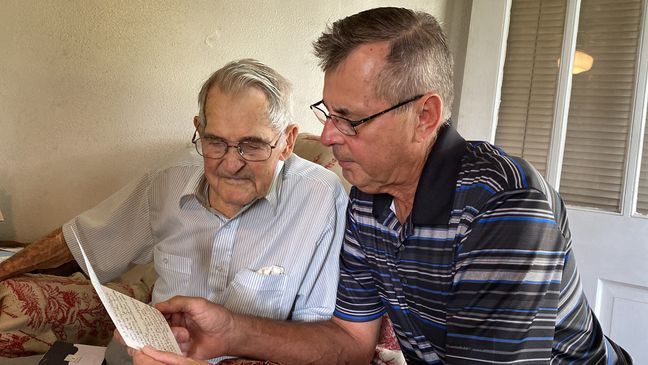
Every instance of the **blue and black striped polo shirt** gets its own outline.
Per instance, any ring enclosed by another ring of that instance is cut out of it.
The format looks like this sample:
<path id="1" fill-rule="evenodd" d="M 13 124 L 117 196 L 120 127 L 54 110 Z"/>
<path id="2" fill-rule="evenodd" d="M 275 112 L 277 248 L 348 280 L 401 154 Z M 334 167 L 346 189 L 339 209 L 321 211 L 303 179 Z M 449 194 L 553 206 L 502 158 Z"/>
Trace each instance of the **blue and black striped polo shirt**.
<path id="1" fill-rule="evenodd" d="M 365 194 L 354 187 L 351 192 L 346 231 L 340 266 L 341 273 L 335 316 L 343 320 L 360 322 L 375 320 L 388 312 L 408 364 L 440 364 L 518 363 L 527 364 L 568 363 L 595 364 L 617 363 L 616 345 L 606 339 L 583 294 L 572 251 L 565 207 L 559 196 L 527 162 L 509 156 L 493 145 L 483 142 L 467 142 L 451 127 L 443 127 L 422 172 L 411 215 L 402 224 L 396 217 L 391 196 Z"/>

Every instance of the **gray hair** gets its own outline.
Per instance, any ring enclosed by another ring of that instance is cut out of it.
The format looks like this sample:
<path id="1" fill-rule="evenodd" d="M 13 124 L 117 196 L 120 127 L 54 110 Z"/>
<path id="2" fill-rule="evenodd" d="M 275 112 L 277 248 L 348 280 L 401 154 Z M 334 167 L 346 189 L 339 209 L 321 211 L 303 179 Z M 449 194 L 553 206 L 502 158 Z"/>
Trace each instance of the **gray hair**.
<path id="1" fill-rule="evenodd" d="M 268 116 L 271 128 L 277 132 L 283 131 L 292 120 L 292 87 L 289 81 L 272 68 L 254 59 L 243 59 L 230 62 L 212 74 L 202 86 L 198 97 L 200 128 L 204 129 L 206 125 L 205 106 L 209 91 L 214 87 L 218 87 L 222 92 L 235 94 L 249 88 L 256 88 L 265 94 L 268 102 Z"/>
<path id="2" fill-rule="evenodd" d="M 445 35 L 436 19 L 428 13 L 393 7 L 384 7 L 364 11 L 339 20 L 328 26 L 324 32 L 313 44 L 315 54 L 323 71 L 335 70 L 355 48 L 365 44 L 386 41 L 390 43 L 390 51 L 387 57 L 387 64 L 378 77 L 376 95 L 389 102 L 396 103 L 419 94 L 433 91 L 439 94 L 444 104 L 443 116 L 444 120 L 450 119 L 453 99 L 453 63 Z"/>

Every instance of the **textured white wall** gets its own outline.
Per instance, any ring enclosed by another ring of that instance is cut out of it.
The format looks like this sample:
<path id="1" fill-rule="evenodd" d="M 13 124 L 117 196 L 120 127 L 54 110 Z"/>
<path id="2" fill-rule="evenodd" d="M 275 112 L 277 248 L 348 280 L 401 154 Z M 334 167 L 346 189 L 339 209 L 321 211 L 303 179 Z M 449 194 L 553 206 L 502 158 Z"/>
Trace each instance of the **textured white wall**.
<path id="1" fill-rule="evenodd" d="M 151 168 L 175 151 L 188 145 L 193 130 L 192 118 L 196 111 L 196 96 L 203 79 L 232 58 L 253 57 L 267 63 L 289 78 L 295 86 L 295 114 L 304 131 L 319 133 L 321 128 L 308 109 L 308 105 L 321 97 L 322 76 L 311 53 L 311 44 L 327 23 L 366 8 L 393 5 L 428 11 L 444 21 L 452 39 L 465 43 L 465 34 L 450 27 L 446 14 L 461 20 L 461 12 L 446 10 L 447 0 L 371 1 L 324 1 L 314 2 L 277 0 L 259 1 L 150 1 L 136 0 L 121 2 L 93 0 L 55 1 L 3 0 L 0 15 L 0 177 L 0 207 L 6 220 L 0 224 L 0 239 L 33 240 L 62 224 L 80 212 L 94 205 L 145 170 Z"/>

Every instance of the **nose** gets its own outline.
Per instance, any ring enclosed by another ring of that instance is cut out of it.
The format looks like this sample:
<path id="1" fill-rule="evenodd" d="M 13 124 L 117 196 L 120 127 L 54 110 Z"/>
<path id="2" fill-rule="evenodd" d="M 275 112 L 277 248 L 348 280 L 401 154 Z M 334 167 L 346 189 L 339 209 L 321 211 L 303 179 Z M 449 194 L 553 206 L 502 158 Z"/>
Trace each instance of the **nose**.
<path id="1" fill-rule="evenodd" d="M 221 165 L 225 168 L 228 173 L 234 173 L 238 171 L 245 165 L 245 161 L 240 154 L 238 148 L 234 146 L 228 146 L 228 149 L 225 154 L 222 158 L 222 162 Z"/>
<path id="2" fill-rule="evenodd" d="M 327 146 L 331 146 L 337 144 L 343 144 L 343 137 L 342 133 L 341 133 L 330 119 L 329 119 L 324 123 L 324 127 L 320 137 L 321 143 Z"/>

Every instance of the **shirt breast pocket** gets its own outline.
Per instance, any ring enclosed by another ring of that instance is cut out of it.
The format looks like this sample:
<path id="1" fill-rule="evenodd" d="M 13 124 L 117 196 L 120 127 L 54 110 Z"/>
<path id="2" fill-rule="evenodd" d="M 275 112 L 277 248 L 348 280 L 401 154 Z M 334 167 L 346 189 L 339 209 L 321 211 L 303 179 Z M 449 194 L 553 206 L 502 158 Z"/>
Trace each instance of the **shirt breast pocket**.
<path id="1" fill-rule="evenodd" d="M 155 286 L 156 291 L 161 295 L 165 297 L 169 297 L 175 295 L 186 294 L 192 271 L 192 258 L 175 255 L 162 251 L 156 246 L 154 249 L 154 260 L 155 266 L 158 276 Z"/>
<path id="2" fill-rule="evenodd" d="M 286 290 L 287 278 L 287 274 L 264 275 L 249 269 L 243 269 L 237 273 L 227 289 L 227 295 L 224 304 L 226 308 L 238 313 L 258 316 L 275 319 L 286 319 L 282 315 L 282 305 L 284 294 Z"/>

